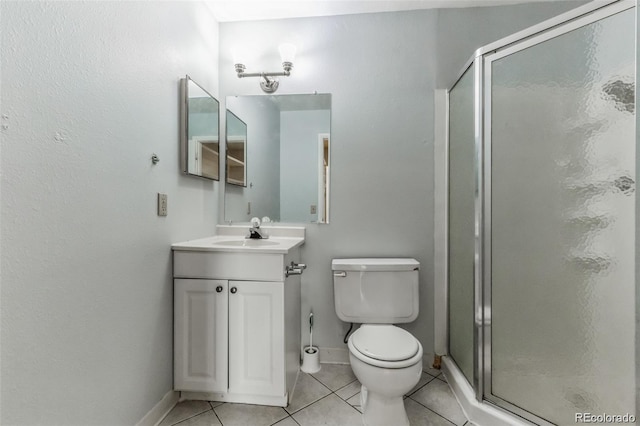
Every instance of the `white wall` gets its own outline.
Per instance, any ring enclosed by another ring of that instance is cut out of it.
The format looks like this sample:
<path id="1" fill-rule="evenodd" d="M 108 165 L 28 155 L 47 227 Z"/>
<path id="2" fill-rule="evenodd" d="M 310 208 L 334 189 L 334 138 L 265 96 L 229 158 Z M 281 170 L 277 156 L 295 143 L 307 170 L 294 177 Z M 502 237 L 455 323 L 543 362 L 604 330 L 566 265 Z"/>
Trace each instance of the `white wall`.
<path id="1" fill-rule="evenodd" d="M 1 326 L 2 424 L 135 425 L 172 387 L 172 286 L 171 243 L 212 234 L 218 220 L 217 183 L 180 175 L 178 153 L 178 79 L 187 74 L 217 97 L 218 26 L 201 2 L 23 2 L 1 1 L 1 111 L 9 128 L 2 130 L 0 247 L 2 251 Z M 156 192 L 168 193 L 168 217 L 156 216 Z M 149 159 L 156 152 L 161 162 L 153 167 Z"/>

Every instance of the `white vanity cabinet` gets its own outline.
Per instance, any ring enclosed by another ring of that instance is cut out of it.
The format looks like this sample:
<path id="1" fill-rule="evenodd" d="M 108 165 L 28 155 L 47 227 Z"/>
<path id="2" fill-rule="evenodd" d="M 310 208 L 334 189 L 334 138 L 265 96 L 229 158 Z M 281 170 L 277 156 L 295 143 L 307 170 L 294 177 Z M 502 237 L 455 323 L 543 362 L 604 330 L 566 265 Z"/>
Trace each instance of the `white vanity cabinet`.
<path id="1" fill-rule="evenodd" d="M 203 392 L 225 392 L 228 386 L 227 366 L 228 362 L 228 352 L 225 345 L 219 344 L 228 340 L 228 288 L 227 281 L 202 279 L 174 279 L 174 387 L 178 390 L 187 390 Z"/>
<path id="2" fill-rule="evenodd" d="M 288 249 L 286 253 L 205 251 L 178 249 L 174 247 L 174 389 L 182 392 L 182 399 L 197 399 L 281 406 L 286 406 L 299 370 L 301 346 L 300 339 L 300 275 L 285 276 L 285 266 L 300 260 L 298 246 Z"/>

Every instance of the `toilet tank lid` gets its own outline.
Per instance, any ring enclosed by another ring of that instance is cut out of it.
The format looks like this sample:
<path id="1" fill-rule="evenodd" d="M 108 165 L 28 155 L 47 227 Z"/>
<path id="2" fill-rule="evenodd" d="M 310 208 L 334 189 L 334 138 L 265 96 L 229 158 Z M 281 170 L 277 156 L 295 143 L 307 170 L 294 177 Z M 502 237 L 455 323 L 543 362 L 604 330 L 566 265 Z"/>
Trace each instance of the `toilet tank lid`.
<path id="1" fill-rule="evenodd" d="M 332 270 L 347 271 L 407 271 L 418 270 L 420 265 L 418 261 L 412 258 L 351 258 L 347 259 L 332 259 Z"/>

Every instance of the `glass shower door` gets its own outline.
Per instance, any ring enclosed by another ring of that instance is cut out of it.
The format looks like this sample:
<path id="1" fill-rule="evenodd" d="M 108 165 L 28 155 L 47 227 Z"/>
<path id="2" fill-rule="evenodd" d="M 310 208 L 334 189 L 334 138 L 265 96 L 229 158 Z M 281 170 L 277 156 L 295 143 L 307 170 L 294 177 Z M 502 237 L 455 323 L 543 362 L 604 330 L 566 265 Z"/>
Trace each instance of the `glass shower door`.
<path id="1" fill-rule="evenodd" d="M 635 414 L 634 350 L 635 172 L 635 11 L 629 8 L 611 16 L 570 23 L 485 57 L 485 193 L 485 212 L 490 238 L 485 244 L 485 268 L 486 302 L 485 319 L 491 322 L 485 356 L 485 398 L 536 422 L 541 420 L 560 425 L 575 424 L 579 413 Z"/>
<path id="2" fill-rule="evenodd" d="M 475 150 L 474 77 L 475 65 L 471 64 L 449 93 L 449 155 L 448 240 L 448 274 L 449 304 L 448 308 L 449 354 L 461 370 L 470 384 L 474 383 L 474 306 L 474 254 L 475 246 L 474 231 L 475 215 L 474 208 L 476 180 L 476 157 Z"/>

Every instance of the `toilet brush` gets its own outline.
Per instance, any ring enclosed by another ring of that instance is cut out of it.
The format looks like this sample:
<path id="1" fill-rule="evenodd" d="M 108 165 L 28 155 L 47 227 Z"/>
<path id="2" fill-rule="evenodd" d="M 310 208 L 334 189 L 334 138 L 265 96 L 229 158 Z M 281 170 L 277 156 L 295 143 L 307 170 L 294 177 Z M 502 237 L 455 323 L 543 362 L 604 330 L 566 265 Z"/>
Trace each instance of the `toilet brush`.
<path id="1" fill-rule="evenodd" d="M 313 312 L 310 312 L 309 317 L 310 341 L 310 345 L 304 349 L 303 354 L 303 361 L 301 369 L 303 372 L 312 374 L 318 372 L 320 369 L 319 357 L 319 353 L 317 348 L 313 346 Z"/>
<path id="2" fill-rule="evenodd" d="M 309 348 L 313 348 L 313 312 L 310 312 L 309 319 L 310 337 L 310 343 Z"/>

